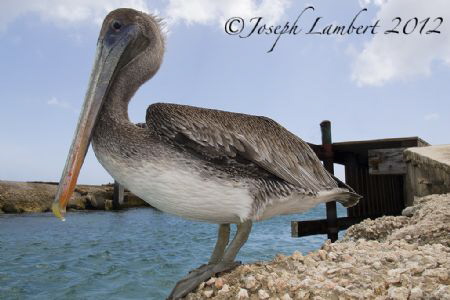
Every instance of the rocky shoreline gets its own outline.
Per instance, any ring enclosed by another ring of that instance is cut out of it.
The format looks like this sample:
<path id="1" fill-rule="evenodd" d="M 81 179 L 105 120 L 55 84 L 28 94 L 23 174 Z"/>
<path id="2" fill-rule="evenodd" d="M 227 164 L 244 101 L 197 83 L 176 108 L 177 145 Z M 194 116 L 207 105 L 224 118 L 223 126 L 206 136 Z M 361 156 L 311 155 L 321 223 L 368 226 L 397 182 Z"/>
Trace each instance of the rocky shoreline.
<path id="1" fill-rule="evenodd" d="M 375 220 L 366 220 L 349 228 L 343 240 L 333 243 L 325 242 L 320 249 L 305 255 L 296 251 L 290 256 L 278 255 L 273 261 L 240 266 L 231 272 L 210 280 L 200 285 L 195 293 L 189 294 L 185 299 L 279 299 L 283 300 L 298 299 L 450 299 L 450 193 L 441 195 L 432 195 L 416 199 L 413 206 L 403 210 L 403 216 L 379 218 Z"/>
<path id="2" fill-rule="evenodd" d="M 0 213 L 19 213 L 46 212 L 51 210 L 51 205 L 56 194 L 57 183 L 47 182 L 28 182 L 0 181 Z M 68 204 L 68 210 L 104 210 L 111 207 L 113 195 L 113 184 L 107 184 L 105 185 L 77 185 L 75 191 Z M 124 196 L 124 202 L 121 208 L 140 207 L 149 207 L 149 205 L 141 199 L 126 190 Z"/>

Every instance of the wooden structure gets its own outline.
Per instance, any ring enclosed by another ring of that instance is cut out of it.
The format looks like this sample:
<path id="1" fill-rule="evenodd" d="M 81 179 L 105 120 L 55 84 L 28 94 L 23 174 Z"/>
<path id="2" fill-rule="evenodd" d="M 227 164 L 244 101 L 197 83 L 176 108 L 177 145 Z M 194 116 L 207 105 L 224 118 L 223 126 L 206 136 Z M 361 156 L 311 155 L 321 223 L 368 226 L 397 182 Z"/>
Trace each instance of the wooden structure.
<path id="1" fill-rule="evenodd" d="M 113 199 L 112 204 L 112 209 L 117 210 L 121 208 L 124 202 L 124 187 L 121 185 L 116 181 L 114 181 Z"/>
<path id="2" fill-rule="evenodd" d="M 327 234 L 329 239 L 336 241 L 338 230 L 343 230 L 367 218 L 375 218 L 385 215 L 399 215 L 407 203 L 405 189 L 406 165 L 403 159 L 403 152 L 405 148 L 425 146 L 429 144 L 417 137 L 331 143 L 331 125 L 329 121 L 321 122 L 322 135 L 322 145 L 310 145 L 329 172 L 333 173 L 332 163 L 345 165 L 345 182 L 363 197 L 357 205 L 347 209 L 348 217 L 338 219 L 335 212 L 335 204 L 327 205 L 327 220 L 295 221 L 291 223 L 293 237 L 298 237 L 317 234 Z M 330 144 L 324 143 L 330 140 Z"/>
<path id="3" fill-rule="evenodd" d="M 333 149 L 332 151 L 331 125 L 331 122 L 327 120 L 320 123 L 321 128 L 323 157 L 322 158 L 325 169 L 332 174 L 334 174 Z M 338 239 L 338 234 L 339 230 L 337 222 L 337 216 L 336 201 L 326 202 L 327 229 L 328 237 L 333 241 Z"/>

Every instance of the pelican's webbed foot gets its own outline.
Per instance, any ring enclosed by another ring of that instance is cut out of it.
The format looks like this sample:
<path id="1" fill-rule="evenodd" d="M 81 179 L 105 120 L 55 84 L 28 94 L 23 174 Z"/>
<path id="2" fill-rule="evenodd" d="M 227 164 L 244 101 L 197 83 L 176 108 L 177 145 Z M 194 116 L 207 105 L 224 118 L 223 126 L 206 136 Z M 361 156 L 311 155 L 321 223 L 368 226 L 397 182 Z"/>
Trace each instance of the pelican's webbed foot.
<path id="1" fill-rule="evenodd" d="M 168 299 L 170 300 L 175 299 L 179 299 L 185 296 L 196 289 L 201 283 L 206 281 L 210 278 L 215 276 L 216 274 L 226 272 L 232 270 L 241 264 L 240 262 L 236 262 L 228 263 L 221 262 L 217 264 L 204 265 L 199 268 L 192 271 L 185 277 L 178 282 L 172 291 Z"/>

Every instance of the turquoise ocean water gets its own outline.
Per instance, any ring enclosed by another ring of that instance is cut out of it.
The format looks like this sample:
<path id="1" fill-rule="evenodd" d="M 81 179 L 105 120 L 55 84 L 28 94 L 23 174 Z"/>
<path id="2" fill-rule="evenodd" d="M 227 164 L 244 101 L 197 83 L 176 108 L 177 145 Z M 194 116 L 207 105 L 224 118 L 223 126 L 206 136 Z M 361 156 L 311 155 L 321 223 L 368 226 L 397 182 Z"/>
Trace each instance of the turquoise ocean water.
<path id="1" fill-rule="evenodd" d="M 217 229 L 217 225 L 188 221 L 150 209 L 143 208 L 114 212 L 69 212 L 66 223 L 59 221 L 51 213 L 12 215 L 0 215 L 0 299 L 164 299 L 178 280 L 190 270 L 206 262 L 214 246 Z M 254 224 L 250 238 L 240 252 L 238 259 L 245 263 L 272 259 L 277 253 L 290 254 L 297 249 L 303 253 L 317 249 L 325 240 L 327 236 L 321 235 L 299 238 L 290 238 L 290 221 L 325 218 L 325 205 L 321 205 L 304 214 L 283 216 Z M 345 210 L 339 205 L 338 216 L 345 216 Z"/>

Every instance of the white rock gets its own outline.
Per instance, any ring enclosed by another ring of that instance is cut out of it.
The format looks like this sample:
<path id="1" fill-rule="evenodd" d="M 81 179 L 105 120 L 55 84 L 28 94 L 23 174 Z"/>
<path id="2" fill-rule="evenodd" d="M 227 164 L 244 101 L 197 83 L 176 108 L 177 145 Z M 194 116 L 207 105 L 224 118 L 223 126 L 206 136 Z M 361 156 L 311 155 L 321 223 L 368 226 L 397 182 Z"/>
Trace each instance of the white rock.
<path id="1" fill-rule="evenodd" d="M 275 283 L 273 279 L 271 278 L 269 278 L 267 284 L 268 287 L 270 291 L 274 292 L 275 290 Z"/>
<path id="2" fill-rule="evenodd" d="M 337 257 L 336 253 L 332 252 L 330 252 L 329 251 L 328 256 L 331 260 L 336 260 L 337 258 Z"/>
<path id="3" fill-rule="evenodd" d="M 388 275 L 387 282 L 392 283 L 397 283 L 401 281 L 401 273 L 404 271 L 401 269 L 392 269 L 388 271 L 387 274 Z"/>
<path id="4" fill-rule="evenodd" d="M 388 291 L 388 296 L 390 299 L 397 300 L 401 300 L 408 299 L 408 296 L 409 292 L 407 288 L 403 287 L 399 287 L 391 286 Z"/>
<path id="5" fill-rule="evenodd" d="M 263 280 L 265 276 L 261 274 L 257 273 L 255 277 L 257 281 L 262 281 Z"/>
<path id="6" fill-rule="evenodd" d="M 249 276 L 244 279 L 244 282 L 246 289 L 252 289 L 256 286 L 256 282 L 257 282 L 254 276 L 252 275 Z"/>
<path id="7" fill-rule="evenodd" d="M 250 265 L 243 265 L 239 267 L 242 274 L 248 273 L 253 271 L 253 267 Z"/>
<path id="8" fill-rule="evenodd" d="M 288 293 L 285 293 L 281 298 L 281 300 L 292 300 L 292 299 Z"/>
<path id="9" fill-rule="evenodd" d="M 206 298 L 210 298 L 213 294 L 213 290 L 205 290 L 203 293 L 203 294 Z"/>
<path id="10" fill-rule="evenodd" d="M 385 261 L 390 262 L 396 262 L 397 260 L 397 256 L 395 254 L 391 253 L 387 253 L 385 257 L 384 256 Z"/>
<path id="11" fill-rule="evenodd" d="M 421 273 L 424 271 L 424 267 L 419 264 L 420 263 L 413 261 L 415 262 L 407 262 L 406 264 L 406 268 L 408 268 L 412 274 L 416 274 Z"/>
<path id="12" fill-rule="evenodd" d="M 326 251 L 330 251 L 331 249 L 331 240 L 327 239 L 329 240 L 326 240 L 323 244 L 321 248 Z"/>
<path id="13" fill-rule="evenodd" d="M 297 292 L 295 298 L 298 299 L 302 300 L 309 299 L 310 297 L 310 292 L 305 290 L 299 290 L 301 291 Z"/>
<path id="14" fill-rule="evenodd" d="M 284 279 L 280 278 L 277 278 L 275 281 L 275 286 L 278 292 L 283 291 L 287 289 L 287 283 Z"/>
<path id="15" fill-rule="evenodd" d="M 226 293 L 228 293 L 230 291 L 230 287 L 229 285 L 225 283 L 220 291 Z"/>
<path id="16" fill-rule="evenodd" d="M 353 265 L 349 263 L 341 263 L 339 267 L 343 269 L 349 269 L 353 268 Z"/>
<path id="17" fill-rule="evenodd" d="M 433 291 L 432 296 L 436 299 L 449 300 L 450 298 L 450 286 L 448 285 L 440 285 Z"/>
<path id="18" fill-rule="evenodd" d="M 381 269 L 382 265 L 379 261 L 376 261 L 372 263 L 373 268 L 377 270 Z"/>
<path id="19" fill-rule="evenodd" d="M 347 289 L 341 286 L 337 285 L 334 287 L 334 291 L 338 293 L 338 294 L 342 294 L 348 291 Z"/>
<path id="20" fill-rule="evenodd" d="M 210 278 L 207 282 L 206 280 L 206 285 L 211 285 L 215 283 L 216 278 L 214 277 Z"/>
<path id="21" fill-rule="evenodd" d="M 439 279 L 443 281 L 447 281 L 448 277 L 448 271 L 442 268 L 440 268 L 436 270 L 438 275 Z"/>
<path id="22" fill-rule="evenodd" d="M 419 287 L 413 287 L 415 288 L 411 289 L 410 294 L 410 298 L 408 299 L 412 300 L 421 299 L 423 298 L 423 292 L 421 288 Z"/>
<path id="23" fill-rule="evenodd" d="M 275 272 L 271 272 L 273 273 L 270 273 L 271 278 L 274 279 L 278 278 L 279 277 L 277 273 Z"/>
<path id="24" fill-rule="evenodd" d="M 330 275 L 334 274 L 340 270 L 340 268 L 333 268 L 326 271 L 327 276 L 328 275 Z"/>
<path id="25" fill-rule="evenodd" d="M 318 256 L 319 256 L 321 260 L 326 260 L 327 256 L 327 252 L 326 251 L 321 249 L 322 250 L 318 250 Z"/>
<path id="26" fill-rule="evenodd" d="M 293 251 L 295 252 L 292 255 L 292 259 L 299 261 L 302 261 L 303 260 L 303 256 L 301 252 L 297 251 Z"/>
<path id="27" fill-rule="evenodd" d="M 442 268 L 437 268 L 435 269 L 429 269 L 424 271 L 423 274 L 424 276 L 429 277 L 438 277 L 440 280 L 445 281 L 448 279 L 448 272 L 446 269 Z"/>
<path id="28" fill-rule="evenodd" d="M 240 288 L 240 289 L 236 297 L 238 299 L 247 299 L 249 298 L 248 291 L 246 289 Z"/>
<path id="29" fill-rule="evenodd" d="M 270 297 L 268 293 L 263 289 L 261 289 L 258 291 L 258 295 L 259 299 L 268 299 Z"/>
<path id="30" fill-rule="evenodd" d="M 285 261 L 287 260 L 287 256 L 286 256 L 282 254 L 277 254 L 275 258 L 276 261 Z"/>
<path id="31" fill-rule="evenodd" d="M 401 214 L 404 216 L 408 217 L 412 217 L 414 213 L 417 208 L 415 207 L 409 206 L 411 207 L 406 207 L 402 212 Z"/>
<path id="32" fill-rule="evenodd" d="M 309 256 L 307 256 L 304 260 L 304 264 L 309 267 L 312 268 L 312 267 L 316 267 L 318 265 L 317 261 L 316 261 L 312 258 Z"/>
<path id="33" fill-rule="evenodd" d="M 281 270 L 281 277 L 287 279 L 291 277 L 290 273 L 285 270 Z"/>

